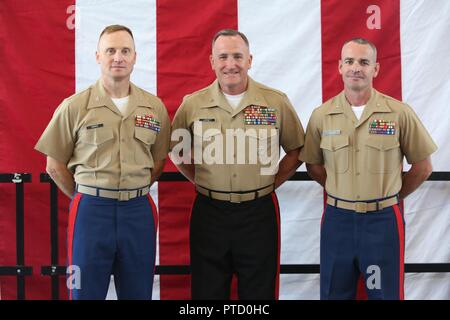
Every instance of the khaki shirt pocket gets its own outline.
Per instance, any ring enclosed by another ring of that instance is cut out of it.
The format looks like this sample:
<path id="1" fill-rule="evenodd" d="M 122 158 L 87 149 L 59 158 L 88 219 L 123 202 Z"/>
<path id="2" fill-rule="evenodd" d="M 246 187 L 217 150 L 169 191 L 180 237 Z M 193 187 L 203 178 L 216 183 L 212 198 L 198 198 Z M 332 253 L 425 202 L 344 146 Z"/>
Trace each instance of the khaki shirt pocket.
<path id="1" fill-rule="evenodd" d="M 136 164 L 143 165 L 147 168 L 153 168 L 154 164 L 153 158 L 150 150 L 151 146 L 155 143 L 157 133 L 151 129 L 139 127 L 135 127 L 134 138 L 135 136 L 135 149 L 134 156 Z"/>
<path id="2" fill-rule="evenodd" d="M 367 150 L 367 165 L 369 172 L 374 173 L 390 173 L 399 167 L 402 163 L 402 155 L 400 149 L 400 142 L 394 137 L 381 135 L 379 136 L 373 136 L 368 138 L 366 142 Z"/>
<path id="3" fill-rule="evenodd" d="M 321 139 L 320 147 L 323 151 L 324 160 L 326 169 L 336 173 L 344 173 L 348 171 L 349 163 L 349 137 L 346 135 L 339 135 L 335 136 L 326 136 Z"/>
<path id="4" fill-rule="evenodd" d="M 85 164 L 87 167 L 94 168 L 98 168 L 103 167 L 107 165 L 111 162 L 111 154 L 113 142 L 114 135 L 112 129 L 107 127 L 101 127 L 93 129 L 87 129 L 81 132 L 80 133 L 80 138 L 81 146 L 79 152 L 82 156 L 83 159 L 86 159 Z"/>

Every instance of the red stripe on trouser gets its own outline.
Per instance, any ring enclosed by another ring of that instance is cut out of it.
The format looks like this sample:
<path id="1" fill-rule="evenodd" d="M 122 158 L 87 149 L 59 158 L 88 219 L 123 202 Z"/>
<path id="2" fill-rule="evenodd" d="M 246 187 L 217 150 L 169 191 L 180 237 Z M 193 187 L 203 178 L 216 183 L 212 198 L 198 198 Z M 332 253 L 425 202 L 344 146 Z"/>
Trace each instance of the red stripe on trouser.
<path id="1" fill-rule="evenodd" d="M 205 0 L 195 1 L 173 0 L 156 0 L 157 22 L 157 94 L 164 102 L 172 119 L 184 96 L 210 84 L 215 78 L 210 66 L 209 59 L 212 37 L 219 30 L 225 28 L 237 28 L 237 1 L 219 0 L 213 1 Z M 167 182 L 159 182 L 158 193 L 160 218 L 159 225 L 159 256 L 161 264 L 189 264 L 189 223 L 190 205 L 195 195 L 193 187 L 190 183 Z M 189 276 L 168 275 L 160 277 L 160 299 L 188 299 L 190 295 Z M 169 170 L 175 171 L 173 165 Z"/>
<path id="2" fill-rule="evenodd" d="M 151 196 L 150 197 L 150 193 L 148 193 L 147 196 L 147 198 L 152 210 L 152 214 L 154 223 L 155 237 L 157 237 L 158 225 L 158 221 L 159 223 L 157 208 Z M 155 263 L 153 274 L 155 274 L 156 270 L 156 265 Z"/>
<path id="3" fill-rule="evenodd" d="M 404 300 L 404 252 L 405 248 L 404 225 L 402 214 L 398 205 L 394 205 L 393 207 L 396 219 L 397 225 L 398 234 L 399 242 L 399 298 L 400 300 Z"/>
<path id="4" fill-rule="evenodd" d="M 147 198 L 150 204 L 152 211 L 153 218 L 154 220 L 155 236 L 157 235 L 159 219 L 158 218 L 158 213 L 157 208 L 150 194 L 147 194 Z"/>
<path id="5" fill-rule="evenodd" d="M 81 193 L 77 193 L 73 198 L 69 213 L 69 218 L 67 231 L 68 235 L 67 234 L 68 246 L 68 265 L 72 267 L 73 249 L 73 243 L 74 231 L 76 220 L 78 210 L 78 206 L 81 199 L 82 195 Z M 69 299 L 72 300 L 72 289 L 69 288 Z"/>
<path id="6" fill-rule="evenodd" d="M 274 293 L 275 300 L 279 300 L 279 293 L 280 273 L 280 261 L 281 241 L 281 231 L 280 216 L 279 205 L 277 197 L 275 192 L 272 192 L 271 196 L 275 207 L 276 213 L 277 225 L 278 229 L 277 232 L 278 236 L 277 253 L 277 270 L 275 286 L 275 295 Z"/>
<path id="7" fill-rule="evenodd" d="M 324 188 L 323 193 L 323 212 L 321 218 L 321 223 L 320 221 L 321 226 L 322 226 L 324 218 L 327 205 L 326 200 L 327 202 L 327 194 Z"/>
<path id="8" fill-rule="evenodd" d="M 368 294 L 366 288 L 366 284 L 364 276 L 364 274 L 360 273 L 357 283 L 356 299 L 359 300 L 368 300 Z"/>

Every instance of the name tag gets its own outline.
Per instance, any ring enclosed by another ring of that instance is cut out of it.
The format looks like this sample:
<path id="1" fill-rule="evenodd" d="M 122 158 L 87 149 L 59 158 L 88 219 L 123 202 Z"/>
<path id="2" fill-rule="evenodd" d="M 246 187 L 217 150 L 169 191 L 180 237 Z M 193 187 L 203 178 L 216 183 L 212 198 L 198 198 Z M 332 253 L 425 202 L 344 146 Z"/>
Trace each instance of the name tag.
<path id="1" fill-rule="evenodd" d="M 100 124 L 96 124 L 87 126 L 86 129 L 93 129 L 103 127 L 103 125 L 101 122 Z"/>
<path id="2" fill-rule="evenodd" d="M 341 134 L 341 130 L 337 129 L 335 130 L 327 130 L 323 131 L 322 136 L 330 136 L 339 135 Z"/>

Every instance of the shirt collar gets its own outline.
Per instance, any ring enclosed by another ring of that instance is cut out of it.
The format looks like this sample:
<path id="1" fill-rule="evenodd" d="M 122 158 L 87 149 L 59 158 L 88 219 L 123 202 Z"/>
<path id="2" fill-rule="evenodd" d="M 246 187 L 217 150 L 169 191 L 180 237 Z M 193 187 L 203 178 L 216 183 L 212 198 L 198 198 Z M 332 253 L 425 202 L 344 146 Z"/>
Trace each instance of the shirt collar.
<path id="1" fill-rule="evenodd" d="M 219 107 L 230 113 L 234 116 L 250 105 L 255 105 L 264 106 L 268 107 L 268 104 L 264 97 L 260 92 L 258 83 L 248 76 L 248 83 L 246 92 L 239 105 L 236 109 L 231 108 L 228 103 L 220 87 L 219 83 L 217 79 L 208 87 L 209 98 L 206 104 L 200 107 L 202 108 Z"/>
<path id="2" fill-rule="evenodd" d="M 383 113 L 388 112 L 392 112 L 391 108 L 387 104 L 385 100 L 381 94 L 376 90 L 372 89 L 370 98 L 366 105 L 364 112 L 359 122 L 361 123 L 365 121 L 371 114 L 378 112 Z M 339 95 L 334 98 L 327 111 L 326 114 L 339 114 L 343 113 L 347 115 L 352 118 L 356 119 L 352 110 L 350 104 L 346 98 L 344 90 Z"/>
<path id="3" fill-rule="evenodd" d="M 100 107 L 107 107 L 112 110 L 112 111 L 121 115 L 120 111 L 118 109 L 112 101 L 110 97 L 106 92 L 100 80 L 96 80 L 98 81 L 91 87 L 91 94 L 88 102 L 87 109 L 90 109 Z M 138 107 L 143 107 L 152 108 L 149 102 L 145 98 L 142 93 L 134 84 L 130 82 L 130 89 L 129 100 L 128 104 L 130 113 Z"/>

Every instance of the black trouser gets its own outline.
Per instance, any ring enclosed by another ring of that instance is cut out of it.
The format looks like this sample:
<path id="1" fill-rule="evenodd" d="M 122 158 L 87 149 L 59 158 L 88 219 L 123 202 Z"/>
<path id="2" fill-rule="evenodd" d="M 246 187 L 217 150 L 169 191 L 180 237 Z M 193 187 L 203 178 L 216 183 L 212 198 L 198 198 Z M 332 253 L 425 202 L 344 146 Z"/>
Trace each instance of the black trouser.
<path id="1" fill-rule="evenodd" d="M 193 205 L 190 226 L 190 251 L 192 280 L 191 285 L 192 299 L 229 299 L 232 275 L 236 273 L 238 280 L 238 295 L 240 299 L 278 299 L 279 267 L 279 212 L 278 203 L 275 192 L 255 200 L 239 203 L 234 203 L 212 199 L 204 195 L 198 194 Z"/>

